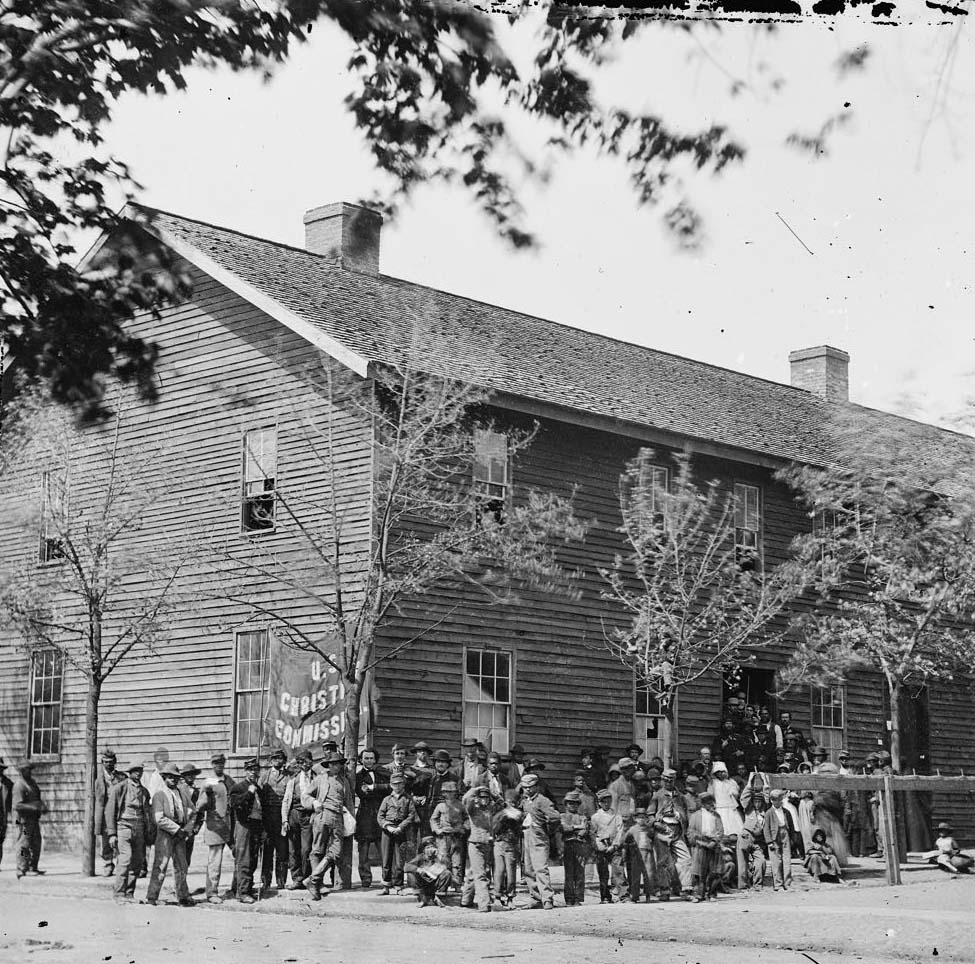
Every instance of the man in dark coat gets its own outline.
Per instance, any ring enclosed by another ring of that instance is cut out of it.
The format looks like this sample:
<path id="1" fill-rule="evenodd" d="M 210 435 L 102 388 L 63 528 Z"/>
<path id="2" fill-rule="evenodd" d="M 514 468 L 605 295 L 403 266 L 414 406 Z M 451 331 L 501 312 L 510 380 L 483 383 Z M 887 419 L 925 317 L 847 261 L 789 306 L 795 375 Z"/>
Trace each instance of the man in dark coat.
<path id="1" fill-rule="evenodd" d="M 507 775 L 509 783 L 512 788 L 518 787 L 525 772 L 525 764 L 526 750 L 520 743 L 516 743 L 509 749 L 509 761 L 507 765 L 508 769 Z"/>
<path id="2" fill-rule="evenodd" d="M 354 836 L 358 849 L 358 868 L 361 885 L 365 890 L 372 886 L 371 857 L 374 849 L 381 858 L 380 848 L 382 836 L 377 817 L 380 804 L 389 791 L 389 784 L 385 773 L 377 769 L 378 755 L 372 747 L 361 750 L 355 781 L 355 795 L 358 801 L 358 808 L 356 814 L 356 828 Z"/>
<path id="3" fill-rule="evenodd" d="M 109 835 L 106 829 L 105 810 L 110 791 L 115 785 L 124 781 L 126 777 L 117 771 L 117 758 L 113 750 L 106 748 L 101 755 L 102 766 L 96 776 L 94 796 L 95 804 L 95 832 L 99 840 L 99 848 L 103 862 L 103 872 L 106 877 L 113 876 L 115 872 L 116 850 L 109 843 Z"/>
<path id="4" fill-rule="evenodd" d="M 234 816 L 234 852 L 237 882 L 237 895 L 239 902 L 247 904 L 254 903 L 253 885 L 259 862 L 259 858 L 264 834 L 264 813 L 267 803 L 260 782 L 261 767 L 258 759 L 249 759 L 244 763 L 245 777 L 231 788 L 229 803 Z"/>
<path id="5" fill-rule="evenodd" d="M 18 765 L 19 777 L 13 784 L 11 795 L 11 807 L 17 828 L 15 847 L 17 858 L 17 878 L 27 875 L 37 876 L 45 873 L 38 868 L 42 844 L 40 825 L 40 819 L 47 810 L 47 806 L 42 800 L 40 790 L 32 775 L 34 765 L 28 760 L 24 760 Z"/>
<path id="6" fill-rule="evenodd" d="M 285 888 L 287 883 L 289 848 L 287 834 L 282 832 L 282 806 L 289 778 L 286 768 L 286 754 L 279 748 L 272 751 L 269 756 L 270 765 L 261 778 L 261 787 L 267 803 L 264 813 L 265 842 L 263 852 L 261 872 L 261 884 L 263 889 L 270 890 L 273 870 L 275 882 L 279 890 Z"/>

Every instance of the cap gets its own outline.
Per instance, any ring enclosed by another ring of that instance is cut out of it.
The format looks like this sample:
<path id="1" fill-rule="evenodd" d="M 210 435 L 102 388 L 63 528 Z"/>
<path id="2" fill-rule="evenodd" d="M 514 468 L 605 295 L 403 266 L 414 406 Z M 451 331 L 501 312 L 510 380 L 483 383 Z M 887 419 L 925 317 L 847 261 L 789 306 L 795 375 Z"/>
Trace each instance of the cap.
<path id="1" fill-rule="evenodd" d="M 134 762 L 127 765 L 126 772 L 144 771 L 144 765 L 140 762 Z"/>
<path id="2" fill-rule="evenodd" d="M 596 796 L 598 800 L 600 800 L 608 798 L 612 798 L 612 792 L 609 790 L 604 788 L 596 792 Z"/>
<path id="3" fill-rule="evenodd" d="M 490 789 L 486 785 L 481 785 L 474 788 L 474 793 L 476 797 L 482 795 L 490 797 L 491 793 Z"/>
<path id="4" fill-rule="evenodd" d="M 299 762 L 311 762 L 313 759 L 312 753 L 307 749 L 301 749 L 296 752 L 294 759 Z"/>
<path id="5" fill-rule="evenodd" d="M 435 838 L 431 836 L 427 836 L 422 838 L 419 845 L 421 849 L 430 846 L 435 846 L 436 842 Z"/>
<path id="6" fill-rule="evenodd" d="M 529 760 L 526 768 L 532 771 L 541 770 L 547 769 L 546 768 L 545 764 L 535 757 Z"/>
<path id="7" fill-rule="evenodd" d="M 608 773 L 611 774 L 615 773 L 618 774 L 620 773 L 620 769 L 619 764 L 614 762 L 608 768 Z"/>
<path id="8" fill-rule="evenodd" d="M 390 778 L 389 782 L 391 786 L 395 785 L 397 786 L 401 785 L 405 785 L 407 779 L 401 774 L 394 774 Z"/>
<path id="9" fill-rule="evenodd" d="M 686 774 L 684 781 L 685 785 L 694 785 L 700 782 L 700 777 L 693 772 Z"/>
<path id="10" fill-rule="evenodd" d="M 478 745 L 478 741 L 472 738 L 467 738 L 461 742 L 460 746 L 467 748 L 473 748 Z M 394 751 L 396 748 L 394 746 Z"/>
<path id="11" fill-rule="evenodd" d="M 947 823 L 943 821 L 938 823 L 935 829 L 939 831 L 949 831 L 953 828 Z"/>
<path id="12" fill-rule="evenodd" d="M 165 765 L 159 772 L 161 776 L 171 776 L 178 777 L 181 775 L 180 770 L 176 763 L 170 762 Z"/>
<path id="13" fill-rule="evenodd" d="M 433 761 L 441 761 L 449 763 L 451 762 L 452 758 L 449 752 L 443 749 L 438 749 L 433 755 Z"/>
<path id="14" fill-rule="evenodd" d="M 391 749 L 391 753 L 395 753 L 398 751 L 402 751 L 406 752 L 407 748 L 405 745 L 397 743 L 393 745 Z"/>
<path id="15" fill-rule="evenodd" d="M 287 759 L 287 755 L 282 749 L 278 748 L 272 751 L 269 755 L 269 759 L 279 759 L 283 760 Z"/>
<path id="16" fill-rule="evenodd" d="M 415 743 L 412 747 L 412 751 L 423 750 L 429 752 L 431 749 L 428 743 L 422 740 Z"/>
<path id="17" fill-rule="evenodd" d="M 572 803 L 581 804 L 581 794 L 576 791 L 569 791 L 564 797 L 564 802 L 567 804 Z"/>
<path id="18" fill-rule="evenodd" d="M 641 755 L 644 753 L 644 749 L 639 745 L 635 743 L 631 743 L 625 750 L 625 753 L 628 754 L 633 750 L 637 750 L 639 755 Z"/>
<path id="19" fill-rule="evenodd" d="M 345 763 L 346 761 L 344 754 L 334 751 L 335 752 L 330 752 L 325 755 L 323 762 L 327 764 Z"/>
<path id="20" fill-rule="evenodd" d="M 444 782 L 441 786 L 441 791 L 454 792 L 458 791 L 458 786 L 456 782 L 451 780 Z"/>
<path id="21" fill-rule="evenodd" d="M 180 776 L 197 775 L 202 771 L 191 763 L 185 763 L 180 769 Z"/>
<path id="22" fill-rule="evenodd" d="M 781 789 L 775 789 L 770 792 L 770 799 L 775 800 L 780 800 L 785 798 L 787 794 L 787 790 L 779 788 Z"/>
<path id="23" fill-rule="evenodd" d="M 336 741 L 332 740 L 327 740 L 322 742 L 322 747 L 323 751 L 328 752 L 333 751 L 338 749 L 338 745 Z"/>
<path id="24" fill-rule="evenodd" d="M 488 761 L 495 760 L 499 762 L 501 761 L 501 755 L 498 753 L 493 751 L 488 753 L 487 757 Z"/>
<path id="25" fill-rule="evenodd" d="M 212 755 L 210 759 L 211 763 L 226 763 L 226 756 L 222 753 L 217 753 Z"/>
<path id="26" fill-rule="evenodd" d="M 537 776 L 531 772 L 522 776 L 521 783 L 522 787 L 530 787 L 537 786 L 539 781 Z"/>
<path id="27" fill-rule="evenodd" d="M 520 743 L 516 743 L 510 748 L 509 753 L 512 754 L 526 754 L 526 749 Z"/>
<path id="28" fill-rule="evenodd" d="M 677 773 L 675 769 L 670 767 L 667 767 L 662 771 L 661 776 L 665 778 L 671 777 L 676 778 Z"/>
<path id="29" fill-rule="evenodd" d="M 809 749 L 810 756 L 815 757 L 819 756 L 826 757 L 828 754 L 825 748 L 818 746 L 814 746 Z"/>
<path id="30" fill-rule="evenodd" d="M 636 762 L 627 756 L 619 759 L 617 766 L 621 769 L 636 767 Z"/>
<path id="31" fill-rule="evenodd" d="M 848 759 L 850 755 L 848 751 L 842 748 L 838 753 L 838 759 Z"/>
<path id="32" fill-rule="evenodd" d="M 251 758 L 243 762 L 243 769 L 248 770 L 259 770 L 261 767 L 259 760 L 256 758 Z"/>
<path id="33" fill-rule="evenodd" d="M 116 761 L 117 757 L 114 751 L 110 748 L 106 748 L 101 755 L 101 759 L 104 760 Z"/>
<path id="34" fill-rule="evenodd" d="M 646 808 L 638 807 L 632 811 L 632 816 L 646 816 L 647 812 Z"/>

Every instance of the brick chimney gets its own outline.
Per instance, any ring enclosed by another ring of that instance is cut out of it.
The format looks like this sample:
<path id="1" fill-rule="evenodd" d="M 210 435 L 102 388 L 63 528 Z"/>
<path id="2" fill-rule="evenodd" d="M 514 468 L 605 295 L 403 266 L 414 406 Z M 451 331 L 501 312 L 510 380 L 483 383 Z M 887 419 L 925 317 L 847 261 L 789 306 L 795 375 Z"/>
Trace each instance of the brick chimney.
<path id="1" fill-rule="evenodd" d="M 308 251 L 339 260 L 343 267 L 371 275 L 378 275 L 382 218 L 380 214 L 367 208 L 343 202 L 338 202 L 309 210 L 304 215 L 303 220 L 305 227 L 305 246 Z"/>
<path id="2" fill-rule="evenodd" d="M 848 352 L 826 345 L 790 352 L 789 357 L 792 386 L 814 393 L 830 401 L 849 402 L 849 376 L 848 372 L 850 356 Z"/>

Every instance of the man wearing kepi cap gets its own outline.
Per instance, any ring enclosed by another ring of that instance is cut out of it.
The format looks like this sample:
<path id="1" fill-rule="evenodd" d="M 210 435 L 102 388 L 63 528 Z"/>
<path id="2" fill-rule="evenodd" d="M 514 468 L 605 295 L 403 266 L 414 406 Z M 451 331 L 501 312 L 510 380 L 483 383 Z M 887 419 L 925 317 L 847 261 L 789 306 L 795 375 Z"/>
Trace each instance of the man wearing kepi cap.
<path id="1" fill-rule="evenodd" d="M 237 883 L 237 897 L 240 902 L 246 904 L 254 903 L 253 885 L 264 835 L 264 813 L 267 805 L 260 783 L 261 766 L 258 759 L 252 758 L 244 762 L 245 778 L 234 785 L 230 793 L 230 807 L 234 817 L 234 853 Z"/>
<path id="2" fill-rule="evenodd" d="M 551 837 L 561 826 L 560 814 L 548 798 L 539 793 L 538 786 L 539 780 L 535 774 L 529 773 L 522 778 L 521 785 L 523 790 L 522 807 L 524 813 L 523 832 L 525 875 L 531 906 L 552 909 L 554 905 L 554 893 L 552 889 L 548 865 L 551 855 Z"/>
<path id="3" fill-rule="evenodd" d="M 382 800 L 377 816 L 377 820 L 382 830 L 381 850 L 382 858 L 382 895 L 389 895 L 391 887 L 396 887 L 398 893 L 402 888 L 409 835 L 417 820 L 415 808 L 412 798 L 406 791 L 406 778 L 401 774 L 394 774 L 389 777 L 391 793 Z"/>
<path id="4" fill-rule="evenodd" d="M 273 868 L 275 882 L 278 889 L 284 888 L 287 883 L 289 849 L 287 831 L 282 819 L 282 807 L 289 777 L 285 767 L 287 757 L 282 749 L 278 748 L 272 751 L 269 756 L 270 765 L 261 778 L 261 785 L 267 804 L 264 814 L 265 843 L 263 849 L 261 872 L 262 889 L 270 889 Z"/>
<path id="5" fill-rule="evenodd" d="M 125 776 L 117 771 L 117 757 L 113 750 L 106 748 L 101 755 L 102 766 L 96 777 L 94 794 L 95 806 L 95 832 L 99 839 L 99 848 L 103 863 L 103 876 L 113 876 L 115 872 L 116 851 L 109 843 L 109 835 L 106 829 L 105 809 L 112 788 L 125 780 Z"/>
<path id="6" fill-rule="evenodd" d="M 148 792 L 141 782 L 144 769 L 142 763 L 134 762 L 127 767 L 128 778 L 112 786 L 105 808 L 105 831 L 117 856 L 114 895 L 117 900 L 133 900 L 137 880 L 146 861 L 147 848 L 153 843 L 155 827 Z"/>

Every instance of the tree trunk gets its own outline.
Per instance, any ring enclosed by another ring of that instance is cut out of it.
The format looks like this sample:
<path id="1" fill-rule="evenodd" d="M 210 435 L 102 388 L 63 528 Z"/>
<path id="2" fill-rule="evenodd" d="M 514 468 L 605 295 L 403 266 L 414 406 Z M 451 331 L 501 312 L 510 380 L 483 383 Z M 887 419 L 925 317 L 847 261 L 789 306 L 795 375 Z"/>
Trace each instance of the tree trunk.
<path id="1" fill-rule="evenodd" d="M 661 742 L 663 750 L 664 767 L 671 767 L 678 754 L 675 742 L 677 729 L 673 704 L 672 701 L 664 710 L 664 715 L 661 720 Z"/>
<path id="2" fill-rule="evenodd" d="M 84 789 L 85 808 L 84 813 L 82 859 L 82 872 L 84 876 L 95 876 L 95 806 L 94 793 L 98 762 L 98 730 L 101 683 L 90 680 L 86 700 Z"/>
<path id="3" fill-rule="evenodd" d="M 890 750 L 893 773 L 900 773 L 902 769 L 901 752 L 901 736 L 900 732 L 901 712 L 900 703 L 902 687 L 899 681 L 888 680 L 890 711 Z"/>
<path id="4" fill-rule="evenodd" d="M 359 679 L 346 688 L 345 728 L 344 751 L 349 768 L 354 770 L 354 762 L 358 755 L 361 695 L 363 687 L 363 680 Z"/>

